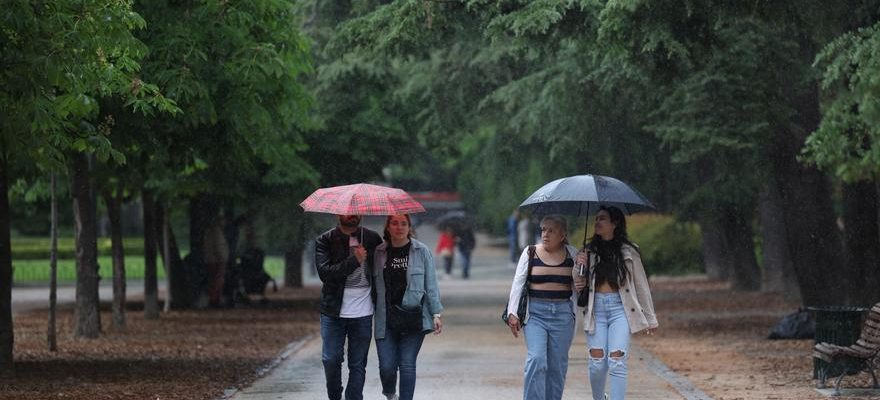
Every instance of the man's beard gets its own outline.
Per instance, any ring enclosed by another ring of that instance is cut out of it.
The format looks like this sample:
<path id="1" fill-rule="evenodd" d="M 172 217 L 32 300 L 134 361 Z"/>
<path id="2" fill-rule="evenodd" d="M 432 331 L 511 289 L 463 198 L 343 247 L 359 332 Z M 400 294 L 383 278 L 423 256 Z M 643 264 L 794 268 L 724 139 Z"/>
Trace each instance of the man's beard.
<path id="1" fill-rule="evenodd" d="M 354 217 L 352 218 L 340 218 L 340 225 L 347 228 L 355 228 L 359 226 L 360 222 L 360 218 L 358 217 Z"/>

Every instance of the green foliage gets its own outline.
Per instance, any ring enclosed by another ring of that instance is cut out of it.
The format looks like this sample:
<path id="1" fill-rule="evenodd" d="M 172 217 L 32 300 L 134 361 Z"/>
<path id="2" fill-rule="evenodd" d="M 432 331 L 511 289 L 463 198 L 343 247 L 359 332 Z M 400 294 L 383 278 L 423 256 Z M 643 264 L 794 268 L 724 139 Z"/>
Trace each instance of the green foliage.
<path id="1" fill-rule="evenodd" d="M 0 76 L 0 101 L 4 122 L 0 136 L 0 146 L 7 152 L 28 154 L 39 163 L 59 167 L 65 151 L 94 151 L 101 160 L 113 159 L 117 163 L 124 162 L 125 156 L 111 145 L 107 127 L 97 122 L 100 98 L 119 97 L 141 113 L 156 108 L 167 111 L 174 110 L 174 104 L 163 97 L 155 85 L 147 84 L 138 78 L 139 62 L 147 48 L 133 36 L 132 31 L 144 27 L 145 22 L 139 14 L 132 12 L 130 0 L 100 1 L 94 0 L 76 1 L 66 0 L 49 2 L 5 1 L 0 22 L 0 51 L 3 67 Z"/>
<path id="2" fill-rule="evenodd" d="M 300 184 L 314 180 L 314 171 L 301 155 L 307 146 L 301 132 L 309 123 L 308 113 L 313 100 L 300 81 L 300 75 L 311 70 L 307 41 L 296 28 L 292 2 L 287 0 L 272 0 L 256 2 L 231 2 L 219 1 L 189 2 L 149 1 L 138 2 L 136 8 L 150 23 L 140 37 L 151 49 L 144 62 L 144 76 L 154 80 L 183 110 L 176 119 L 140 121 L 127 116 L 129 128 L 135 131 L 149 130 L 151 135 L 136 141 L 133 151 L 143 155 L 138 168 L 151 171 L 145 185 L 168 197 L 206 192 L 229 198 L 241 198 L 252 194 L 254 184 Z"/>
<path id="3" fill-rule="evenodd" d="M 646 270 L 649 274 L 664 275 L 679 275 L 700 273 L 704 272 L 701 248 L 702 239 L 698 225 L 691 222 L 682 222 L 667 216 L 649 216 L 643 219 L 631 218 L 630 233 L 631 239 L 639 245 Z"/>
<path id="4" fill-rule="evenodd" d="M 818 130 L 808 138 L 805 150 L 806 157 L 820 167 L 833 171 L 835 175 L 847 181 L 855 181 L 876 179 L 880 174 L 880 108 L 880 22 L 869 27 L 846 33 L 827 45 L 819 55 L 816 62 L 824 71 L 822 88 L 831 95 L 825 107 L 823 120 Z"/>

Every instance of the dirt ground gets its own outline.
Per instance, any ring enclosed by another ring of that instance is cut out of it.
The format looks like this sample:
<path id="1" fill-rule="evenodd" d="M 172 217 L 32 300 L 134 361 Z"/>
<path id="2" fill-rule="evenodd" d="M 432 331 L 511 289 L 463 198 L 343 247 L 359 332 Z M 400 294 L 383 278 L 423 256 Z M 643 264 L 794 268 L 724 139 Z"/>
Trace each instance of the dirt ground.
<path id="1" fill-rule="evenodd" d="M 797 310 L 798 304 L 787 303 L 777 294 L 731 292 L 725 284 L 708 282 L 703 278 L 657 279 L 653 281 L 654 299 L 661 326 L 655 337 L 637 337 L 637 343 L 654 354 L 678 374 L 686 377 L 699 388 L 717 400 L 752 399 L 821 399 L 826 398 L 814 390 L 816 381 L 812 379 L 813 362 L 811 355 L 813 340 L 767 340 L 767 336 L 780 317 Z M 868 386 L 871 377 L 864 373 L 857 376 L 843 378 L 845 387 Z"/>
<path id="2" fill-rule="evenodd" d="M 215 399 L 223 395 L 225 389 L 248 384 L 254 380 L 259 369 L 275 359 L 288 344 L 298 339 L 318 332 L 317 290 L 282 291 L 270 295 L 270 305 L 222 310 L 174 311 L 162 314 L 160 320 L 144 320 L 141 304 L 132 304 L 127 314 L 126 331 L 116 331 L 110 327 L 111 317 L 108 309 L 101 314 L 104 333 L 100 338 L 92 340 L 74 339 L 72 335 L 73 312 L 70 308 L 60 310 L 58 317 L 58 353 L 49 352 L 46 343 L 47 312 L 43 311 L 15 315 L 15 376 L 11 379 L 0 380 L 0 399 L 34 400 L 39 399 Z"/>

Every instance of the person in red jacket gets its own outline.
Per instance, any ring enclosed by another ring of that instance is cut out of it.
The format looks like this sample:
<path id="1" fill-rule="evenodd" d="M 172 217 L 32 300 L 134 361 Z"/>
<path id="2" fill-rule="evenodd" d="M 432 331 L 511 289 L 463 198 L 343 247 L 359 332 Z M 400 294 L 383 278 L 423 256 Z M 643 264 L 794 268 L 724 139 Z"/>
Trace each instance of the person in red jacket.
<path id="1" fill-rule="evenodd" d="M 440 233 L 437 245 L 435 251 L 439 257 L 443 259 L 445 274 L 448 278 L 450 276 L 452 267 L 455 244 L 455 237 L 453 229 L 450 226 L 441 231 Z"/>

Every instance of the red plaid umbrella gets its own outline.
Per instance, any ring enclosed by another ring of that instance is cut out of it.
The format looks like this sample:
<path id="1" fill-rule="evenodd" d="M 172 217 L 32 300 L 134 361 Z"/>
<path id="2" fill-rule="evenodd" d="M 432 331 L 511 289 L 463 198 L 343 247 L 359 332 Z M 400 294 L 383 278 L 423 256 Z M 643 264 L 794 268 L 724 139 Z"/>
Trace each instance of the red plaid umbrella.
<path id="1" fill-rule="evenodd" d="M 400 189 L 367 184 L 355 184 L 318 189 L 299 204 L 305 211 L 343 215 L 395 215 L 425 212 L 424 207 L 407 193 Z"/>

